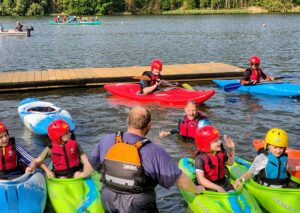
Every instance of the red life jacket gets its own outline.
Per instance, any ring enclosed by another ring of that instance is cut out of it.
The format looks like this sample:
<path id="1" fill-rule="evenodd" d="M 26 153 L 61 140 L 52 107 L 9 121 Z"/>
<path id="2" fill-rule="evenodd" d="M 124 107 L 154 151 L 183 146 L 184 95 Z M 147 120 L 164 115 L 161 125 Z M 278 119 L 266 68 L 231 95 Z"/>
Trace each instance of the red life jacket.
<path id="1" fill-rule="evenodd" d="M 199 155 L 200 153 L 200 157 L 204 162 L 204 174 L 205 178 L 213 182 L 216 182 L 223 179 L 225 176 L 225 165 L 228 158 L 223 147 L 222 146 L 222 150 L 217 153 L 217 155 L 216 155 L 209 153 L 198 152 Z"/>
<path id="2" fill-rule="evenodd" d="M 0 171 L 3 173 L 7 172 L 10 170 L 16 169 L 18 165 L 17 164 L 17 153 L 15 145 L 15 141 L 14 138 L 10 138 L 8 143 L 7 146 L 3 147 L 0 148 L 0 160 L 1 158 L 0 165 Z"/>
<path id="3" fill-rule="evenodd" d="M 51 148 L 52 156 L 51 156 L 55 174 L 59 176 L 67 175 L 71 173 L 73 173 L 79 170 L 81 165 L 80 162 L 78 150 L 77 146 L 77 142 L 74 140 L 70 140 L 62 146 L 55 143 L 52 143 Z"/>
<path id="4" fill-rule="evenodd" d="M 142 74 L 148 76 L 151 78 L 150 85 L 151 86 L 153 86 L 156 82 L 157 80 L 161 80 L 162 78 L 160 74 L 156 76 L 157 75 L 154 75 L 151 71 L 147 71 Z"/>
<path id="5" fill-rule="evenodd" d="M 258 82 L 260 82 L 260 80 L 262 73 L 262 71 L 259 67 L 257 70 L 253 69 L 251 69 L 251 72 L 250 81 L 254 81 L 254 80 Z"/>
<path id="6" fill-rule="evenodd" d="M 181 136 L 186 137 L 194 138 L 196 131 L 198 123 L 202 116 L 202 114 L 198 112 L 195 119 L 193 120 L 189 120 L 187 116 L 188 115 L 185 115 L 182 121 L 179 126 L 179 132 Z"/>

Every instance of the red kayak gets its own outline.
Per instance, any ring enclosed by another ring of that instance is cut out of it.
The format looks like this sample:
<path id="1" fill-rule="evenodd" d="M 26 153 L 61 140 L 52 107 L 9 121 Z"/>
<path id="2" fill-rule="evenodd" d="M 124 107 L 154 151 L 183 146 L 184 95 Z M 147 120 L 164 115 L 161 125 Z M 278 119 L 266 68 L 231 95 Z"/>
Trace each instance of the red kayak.
<path id="1" fill-rule="evenodd" d="M 286 151 L 286 152 L 288 155 L 288 164 L 291 165 L 297 166 L 300 165 L 300 150 L 292 149 L 288 148 Z M 254 140 L 252 143 L 255 149 L 258 150 L 264 147 L 264 140 Z M 291 176 L 292 175 L 300 179 L 300 171 L 296 171 L 298 172 L 291 172 Z"/>
<path id="2" fill-rule="evenodd" d="M 103 87 L 109 92 L 114 95 L 142 102 L 158 102 L 162 104 L 169 105 L 184 105 L 190 100 L 194 100 L 198 104 L 202 103 L 207 100 L 215 94 L 215 90 L 205 90 L 207 91 L 201 90 L 202 91 L 189 90 L 177 87 L 171 88 L 167 88 L 169 89 L 163 91 L 159 91 L 155 93 L 149 94 L 148 95 L 140 94 L 140 85 L 131 83 L 113 83 L 111 84 L 107 84 Z"/>

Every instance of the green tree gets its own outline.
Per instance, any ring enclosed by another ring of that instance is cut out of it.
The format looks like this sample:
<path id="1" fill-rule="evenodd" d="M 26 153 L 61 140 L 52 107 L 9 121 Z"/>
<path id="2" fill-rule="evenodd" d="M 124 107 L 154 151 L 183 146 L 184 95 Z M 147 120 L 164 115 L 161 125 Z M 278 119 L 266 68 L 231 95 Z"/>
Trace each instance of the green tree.
<path id="1" fill-rule="evenodd" d="M 30 16 L 39 16 L 44 15 L 44 9 L 40 4 L 36 3 L 32 3 L 30 6 L 28 12 L 27 10 L 27 15 Z"/>

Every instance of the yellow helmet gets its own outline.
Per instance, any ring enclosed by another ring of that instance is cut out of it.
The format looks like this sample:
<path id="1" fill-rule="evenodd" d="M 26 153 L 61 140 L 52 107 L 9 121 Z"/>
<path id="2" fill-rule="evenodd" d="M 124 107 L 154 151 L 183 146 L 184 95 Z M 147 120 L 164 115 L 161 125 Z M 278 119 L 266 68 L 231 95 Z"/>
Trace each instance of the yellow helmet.
<path id="1" fill-rule="evenodd" d="M 280 147 L 284 147 L 287 148 L 288 146 L 288 136 L 287 132 L 279 128 L 271 128 L 266 135 L 265 141 L 264 148 L 266 151 L 268 144 L 269 144 Z"/>

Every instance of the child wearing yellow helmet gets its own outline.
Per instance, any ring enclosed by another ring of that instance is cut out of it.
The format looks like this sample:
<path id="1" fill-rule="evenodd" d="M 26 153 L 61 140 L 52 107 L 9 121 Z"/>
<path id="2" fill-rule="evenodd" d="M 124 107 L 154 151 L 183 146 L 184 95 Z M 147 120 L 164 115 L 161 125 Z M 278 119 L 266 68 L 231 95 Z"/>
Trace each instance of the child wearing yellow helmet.
<path id="1" fill-rule="evenodd" d="M 258 156 L 256 156 L 249 170 L 235 181 L 233 185 L 235 189 L 236 188 L 241 186 L 243 182 L 253 177 L 259 183 L 266 186 L 277 188 L 290 187 L 290 176 L 287 172 L 296 171 L 300 171 L 300 166 L 294 166 L 288 165 L 288 157 L 285 151 L 288 146 L 288 136 L 287 132 L 279 128 L 271 128 L 266 135 L 264 148 L 261 149 Z"/>

